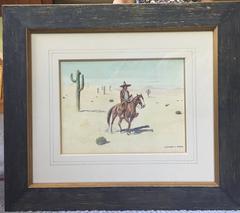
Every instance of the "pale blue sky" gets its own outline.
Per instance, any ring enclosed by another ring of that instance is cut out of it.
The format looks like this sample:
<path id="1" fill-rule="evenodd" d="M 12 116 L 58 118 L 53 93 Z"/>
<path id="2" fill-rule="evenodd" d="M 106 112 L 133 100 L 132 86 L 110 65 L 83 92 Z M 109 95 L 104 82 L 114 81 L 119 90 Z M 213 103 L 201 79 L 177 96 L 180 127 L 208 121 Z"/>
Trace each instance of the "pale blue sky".
<path id="1" fill-rule="evenodd" d="M 80 70 L 85 76 L 85 82 L 94 85 L 99 85 L 107 83 L 117 87 L 124 81 L 133 85 L 152 86 L 160 88 L 184 88 L 184 59 L 155 59 L 153 60 L 135 60 L 101 61 L 69 61 L 61 62 L 61 70 L 63 79 L 66 84 L 70 84 L 70 74 L 76 72 L 76 70 Z"/>

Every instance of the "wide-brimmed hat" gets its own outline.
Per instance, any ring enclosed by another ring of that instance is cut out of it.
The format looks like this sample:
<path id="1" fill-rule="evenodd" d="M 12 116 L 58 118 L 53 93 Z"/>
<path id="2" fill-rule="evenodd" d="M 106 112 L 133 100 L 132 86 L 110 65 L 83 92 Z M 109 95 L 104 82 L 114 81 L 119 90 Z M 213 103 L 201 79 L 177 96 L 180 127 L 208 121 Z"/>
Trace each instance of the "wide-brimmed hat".
<path id="1" fill-rule="evenodd" d="M 122 87 L 128 87 L 132 85 L 130 84 L 128 84 L 124 81 L 122 85 L 119 86 Z"/>

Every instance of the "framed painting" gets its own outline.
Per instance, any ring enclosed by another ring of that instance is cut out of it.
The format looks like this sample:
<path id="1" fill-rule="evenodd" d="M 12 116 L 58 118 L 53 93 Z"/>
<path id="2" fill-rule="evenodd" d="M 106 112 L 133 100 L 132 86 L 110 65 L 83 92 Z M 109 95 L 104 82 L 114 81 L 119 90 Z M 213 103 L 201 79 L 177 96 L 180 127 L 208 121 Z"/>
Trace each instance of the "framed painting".
<path id="1" fill-rule="evenodd" d="M 20 6 L 5 6 L 3 11 L 4 19 L 4 29 L 5 109 L 5 193 L 6 211 L 28 210 L 90 210 L 205 209 L 239 209 L 239 187 L 238 126 L 240 121 L 238 117 L 238 101 L 239 29 L 239 3 L 195 3 L 176 5 L 88 5 Z M 52 198 L 46 202 L 45 197 Z"/>

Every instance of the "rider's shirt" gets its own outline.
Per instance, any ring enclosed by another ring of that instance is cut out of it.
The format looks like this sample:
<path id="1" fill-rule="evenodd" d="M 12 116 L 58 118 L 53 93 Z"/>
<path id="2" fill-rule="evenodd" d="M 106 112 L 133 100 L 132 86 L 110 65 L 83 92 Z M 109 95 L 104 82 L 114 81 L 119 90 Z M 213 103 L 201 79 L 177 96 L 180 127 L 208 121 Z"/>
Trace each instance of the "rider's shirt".
<path id="1" fill-rule="evenodd" d="M 127 101 L 129 100 L 129 96 L 128 92 L 124 91 L 124 100 Z"/>
<path id="2" fill-rule="evenodd" d="M 121 90 L 120 95 L 121 102 L 128 102 L 130 99 L 129 91 L 125 90 Z"/>

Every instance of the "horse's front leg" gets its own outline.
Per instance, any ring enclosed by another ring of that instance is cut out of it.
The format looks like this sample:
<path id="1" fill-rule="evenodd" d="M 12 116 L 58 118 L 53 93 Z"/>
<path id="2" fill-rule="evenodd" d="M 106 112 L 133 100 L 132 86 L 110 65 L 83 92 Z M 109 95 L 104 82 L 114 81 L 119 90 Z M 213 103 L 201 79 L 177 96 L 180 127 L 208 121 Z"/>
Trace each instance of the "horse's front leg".
<path id="1" fill-rule="evenodd" d="M 138 117 L 139 113 L 136 112 L 134 116 L 134 118 Z"/>
<path id="2" fill-rule="evenodd" d="M 131 125 L 130 120 L 126 115 L 124 118 L 124 119 L 128 124 L 127 131 L 126 129 L 127 134 L 130 134 L 130 129 Z"/>
<path id="3" fill-rule="evenodd" d="M 132 118 L 128 118 L 130 119 L 126 119 L 127 123 L 128 123 L 127 134 L 130 135 L 131 133 L 131 128 Z"/>
<path id="4" fill-rule="evenodd" d="M 134 118 L 134 116 L 131 116 L 128 120 L 128 131 L 127 129 L 128 134 L 131 134 L 131 124 Z"/>
<path id="5" fill-rule="evenodd" d="M 128 126 L 127 134 L 131 134 L 131 121 L 129 119 Z"/>

